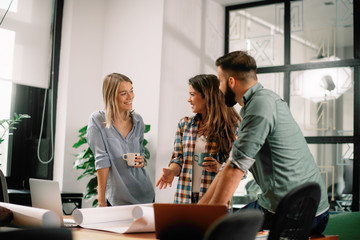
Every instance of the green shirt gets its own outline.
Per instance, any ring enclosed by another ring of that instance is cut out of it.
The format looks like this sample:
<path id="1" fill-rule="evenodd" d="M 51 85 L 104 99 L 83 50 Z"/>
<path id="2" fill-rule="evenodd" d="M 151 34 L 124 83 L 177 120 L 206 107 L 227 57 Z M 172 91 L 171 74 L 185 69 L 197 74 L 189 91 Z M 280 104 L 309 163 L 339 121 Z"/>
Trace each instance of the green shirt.
<path id="1" fill-rule="evenodd" d="M 241 114 L 243 119 L 239 127 L 238 138 L 234 143 L 231 163 L 244 171 L 250 170 L 262 191 L 258 200 L 259 205 L 274 213 L 281 198 L 293 188 L 306 182 L 317 182 L 321 188 L 321 198 L 318 209 L 317 214 L 318 215 L 325 211 L 329 207 L 327 194 L 320 171 L 316 164 L 305 139 L 299 127 L 293 118 L 286 102 L 280 98 L 277 94 L 269 90 L 263 88 L 262 84 L 258 83 L 246 92 L 243 97 L 244 106 L 241 110 Z"/>

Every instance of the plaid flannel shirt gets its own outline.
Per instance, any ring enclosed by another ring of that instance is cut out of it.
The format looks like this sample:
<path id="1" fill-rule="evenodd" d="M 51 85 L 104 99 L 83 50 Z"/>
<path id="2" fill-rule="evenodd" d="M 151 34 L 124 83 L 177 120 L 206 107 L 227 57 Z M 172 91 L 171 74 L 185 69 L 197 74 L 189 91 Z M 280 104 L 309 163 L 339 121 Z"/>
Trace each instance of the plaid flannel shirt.
<path id="1" fill-rule="evenodd" d="M 174 203 L 189 204 L 191 203 L 192 185 L 192 169 L 193 157 L 195 148 L 196 136 L 197 129 L 199 125 L 199 119 L 197 115 L 192 117 L 185 117 L 181 119 L 178 125 L 174 142 L 174 151 L 172 155 L 172 159 L 169 163 L 178 163 L 181 167 L 181 171 L 179 177 L 177 188 L 175 195 Z M 212 172 L 208 172 L 203 169 L 202 174 L 200 190 L 199 195 L 199 199 L 204 195 L 214 178 L 216 173 Z M 211 141 L 206 143 L 205 151 L 217 156 L 219 155 L 214 152 L 217 143 L 215 141 Z"/>

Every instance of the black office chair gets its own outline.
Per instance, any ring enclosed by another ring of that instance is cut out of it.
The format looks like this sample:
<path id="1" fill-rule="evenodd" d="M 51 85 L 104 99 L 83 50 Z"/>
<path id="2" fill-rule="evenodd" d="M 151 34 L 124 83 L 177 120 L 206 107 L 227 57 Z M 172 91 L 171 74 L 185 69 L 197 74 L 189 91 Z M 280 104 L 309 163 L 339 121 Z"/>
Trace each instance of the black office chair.
<path id="1" fill-rule="evenodd" d="M 30 240 L 50 240 L 48 239 L 55 240 L 72 240 L 73 238 L 71 230 L 66 228 L 48 228 L 44 227 L 46 228 L 35 228 L 23 229 L 4 231 L 0 231 L 0 239 L 3 240 L 23 239 Z"/>
<path id="2" fill-rule="evenodd" d="M 224 240 L 222 239 L 230 240 L 241 239 L 252 240 L 256 238 L 256 234 L 261 228 L 264 218 L 262 212 L 258 210 L 252 209 L 247 210 L 243 210 L 233 214 L 227 215 L 221 218 L 212 225 L 205 233 L 204 240 Z"/>
<path id="3" fill-rule="evenodd" d="M 312 226 L 316 213 L 320 199 L 321 191 L 319 185 L 316 183 L 306 183 L 297 187 L 292 190 L 282 198 L 276 210 L 275 219 L 270 228 L 268 240 L 278 240 L 280 239 L 297 240 L 309 239 L 311 232 Z"/>
<path id="4" fill-rule="evenodd" d="M 0 202 L 4 202 L 8 203 L 9 201 L 8 191 L 6 179 L 1 169 L 0 170 Z"/>

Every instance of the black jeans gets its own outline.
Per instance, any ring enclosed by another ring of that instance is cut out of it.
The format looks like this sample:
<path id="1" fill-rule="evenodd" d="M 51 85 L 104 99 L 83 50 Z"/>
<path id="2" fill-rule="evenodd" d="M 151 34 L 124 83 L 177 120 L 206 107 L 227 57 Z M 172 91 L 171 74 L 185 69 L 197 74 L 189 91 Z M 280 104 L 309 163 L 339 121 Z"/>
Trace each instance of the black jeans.
<path id="1" fill-rule="evenodd" d="M 320 235 L 325 229 L 327 225 L 329 218 L 329 210 L 328 210 L 323 213 L 315 218 L 312 227 L 311 235 Z M 254 202 L 250 203 L 241 209 L 257 209 L 261 210 L 264 214 L 264 224 L 263 222 L 262 230 L 266 229 L 270 229 L 271 224 L 274 220 L 275 216 L 276 215 L 261 207 L 258 203 L 258 200 Z"/>

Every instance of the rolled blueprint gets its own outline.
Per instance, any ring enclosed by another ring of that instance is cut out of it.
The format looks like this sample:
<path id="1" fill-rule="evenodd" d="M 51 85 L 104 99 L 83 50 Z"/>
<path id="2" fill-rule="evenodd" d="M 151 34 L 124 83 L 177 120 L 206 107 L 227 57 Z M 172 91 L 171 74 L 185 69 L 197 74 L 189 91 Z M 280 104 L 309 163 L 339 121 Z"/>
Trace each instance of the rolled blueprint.
<path id="1" fill-rule="evenodd" d="M 25 226 L 33 226 L 54 227 L 60 227 L 62 222 L 59 217 L 55 212 L 49 210 L 31 207 L 20 205 L 8 203 L 0 202 L 0 206 L 7 208 L 13 212 L 13 219 L 10 223 L 14 225 Z"/>

